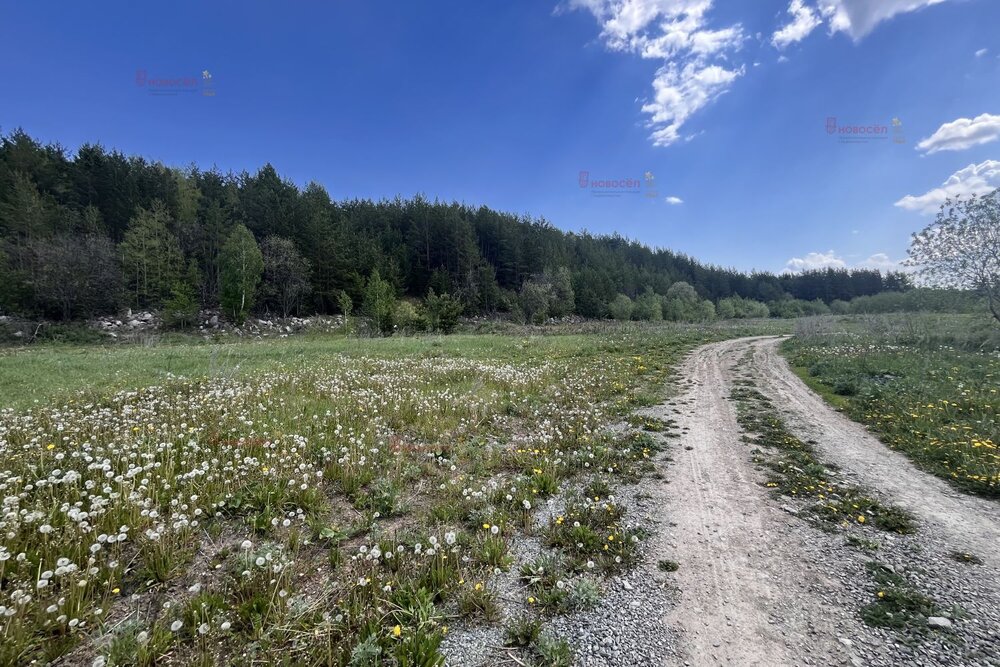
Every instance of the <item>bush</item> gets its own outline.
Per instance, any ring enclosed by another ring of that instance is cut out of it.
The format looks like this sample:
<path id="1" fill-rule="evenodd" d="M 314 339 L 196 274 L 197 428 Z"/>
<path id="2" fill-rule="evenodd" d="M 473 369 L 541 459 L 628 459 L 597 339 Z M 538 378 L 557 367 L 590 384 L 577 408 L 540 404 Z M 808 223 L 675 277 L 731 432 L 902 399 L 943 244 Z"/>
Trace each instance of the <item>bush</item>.
<path id="1" fill-rule="evenodd" d="M 717 309 L 719 319 L 745 319 L 769 317 L 770 311 L 767 305 L 758 301 L 737 296 L 720 300 Z"/>
<path id="2" fill-rule="evenodd" d="M 623 294 L 618 294 L 615 298 L 609 305 L 609 311 L 613 319 L 621 321 L 627 321 L 631 319 L 633 311 L 633 302 L 629 297 Z"/>
<path id="3" fill-rule="evenodd" d="M 649 321 L 661 321 L 663 318 L 661 299 L 651 288 L 647 287 L 644 293 L 637 298 L 634 304 L 632 315 L 635 319 Z"/>
<path id="4" fill-rule="evenodd" d="M 392 284 L 382 279 L 378 270 L 376 268 L 369 278 L 365 291 L 363 305 L 363 312 L 371 319 L 374 330 L 383 335 L 391 335 L 395 327 L 396 295 Z"/>
<path id="5" fill-rule="evenodd" d="M 528 323 L 540 324 L 548 317 L 550 304 L 553 296 L 552 286 L 532 279 L 525 282 L 522 286 L 520 294 L 520 304 Z"/>
<path id="6" fill-rule="evenodd" d="M 427 319 L 423 313 L 419 312 L 410 301 L 401 300 L 397 304 L 394 315 L 395 326 L 399 329 L 408 332 L 415 332 L 427 330 L 428 323 Z"/>
<path id="7" fill-rule="evenodd" d="M 426 313 L 426 325 L 432 331 L 448 334 L 452 332 L 457 325 L 459 317 L 463 310 L 463 305 L 458 299 L 446 293 L 437 296 L 432 287 L 428 292 L 424 306 Z"/>

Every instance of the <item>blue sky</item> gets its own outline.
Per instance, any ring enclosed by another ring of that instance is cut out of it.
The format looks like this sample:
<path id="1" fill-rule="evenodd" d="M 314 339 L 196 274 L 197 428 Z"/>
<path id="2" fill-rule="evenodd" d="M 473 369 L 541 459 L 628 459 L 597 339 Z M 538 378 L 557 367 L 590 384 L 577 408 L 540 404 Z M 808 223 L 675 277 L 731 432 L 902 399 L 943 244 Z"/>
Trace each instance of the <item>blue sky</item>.
<path id="1" fill-rule="evenodd" d="M 22 127 L 35 137 L 73 148 L 90 141 L 171 164 L 253 171 L 267 161 L 299 185 L 316 179 L 336 198 L 409 196 L 416 193 L 543 217 L 561 228 L 624 235 L 726 266 L 774 270 L 829 265 L 890 265 L 904 256 L 910 233 L 926 225 L 944 194 L 969 194 L 1000 185 L 1000 2 L 992 0 L 543 0 L 395 2 L 341 0 L 327 3 L 228 2 L 4 3 L 0 26 L 0 130 Z M 636 185 L 614 197 L 612 179 L 634 179 Z"/>

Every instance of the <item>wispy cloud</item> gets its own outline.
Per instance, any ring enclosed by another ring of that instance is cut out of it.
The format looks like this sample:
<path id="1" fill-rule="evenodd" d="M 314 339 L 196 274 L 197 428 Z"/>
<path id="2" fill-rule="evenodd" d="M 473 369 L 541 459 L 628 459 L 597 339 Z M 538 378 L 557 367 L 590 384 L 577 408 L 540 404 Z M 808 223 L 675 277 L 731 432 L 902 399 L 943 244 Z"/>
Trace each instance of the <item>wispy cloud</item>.
<path id="1" fill-rule="evenodd" d="M 668 196 L 665 200 L 668 204 L 673 205 L 679 205 L 684 203 L 682 199 L 676 196 Z"/>
<path id="2" fill-rule="evenodd" d="M 991 142 L 1000 139 L 1000 115 L 993 115 L 985 113 L 973 119 L 960 118 L 940 126 L 934 134 L 920 141 L 917 145 L 917 149 L 923 151 L 927 154 L 931 154 L 941 151 L 956 151 Z"/>
<path id="3" fill-rule="evenodd" d="M 792 0 L 787 11 L 793 17 L 790 22 L 773 33 L 771 42 L 777 49 L 782 49 L 790 44 L 801 41 L 822 23 L 817 11 L 804 4 L 803 0 Z"/>
<path id="4" fill-rule="evenodd" d="M 900 14 L 908 13 L 951 0 L 818 0 L 819 10 L 829 23 L 831 32 L 845 32 L 855 40 L 859 40 L 868 34 L 880 23 Z"/>
<path id="5" fill-rule="evenodd" d="M 788 45 L 802 40 L 825 22 L 830 34 L 844 32 L 857 42 L 870 33 L 878 24 L 898 15 L 919 10 L 929 6 L 943 3 L 951 0 L 791 0 L 787 11 L 792 17 L 791 21 L 774 32 L 771 43 L 780 50 Z"/>
<path id="6" fill-rule="evenodd" d="M 992 191 L 1000 186 L 1000 161 L 988 160 L 978 164 L 972 164 L 950 176 L 941 187 L 935 188 L 921 195 L 908 195 L 896 202 L 895 206 L 927 215 L 936 213 L 947 199 L 985 194 Z"/>
<path id="7" fill-rule="evenodd" d="M 682 133 L 683 126 L 694 114 L 727 91 L 734 81 L 745 73 L 745 67 L 729 65 L 728 56 L 740 48 L 746 38 L 741 24 L 715 28 L 710 26 L 708 16 L 713 5 L 713 0 L 569 0 L 568 8 L 588 10 L 601 24 L 601 38 L 609 50 L 636 54 L 642 58 L 664 61 L 652 81 L 653 95 L 641 108 L 647 116 L 653 145 L 668 146 L 686 137 Z"/>
<path id="8" fill-rule="evenodd" d="M 711 20 L 714 0 L 564 0 L 555 9 L 588 11 L 600 25 L 600 39 L 607 49 L 663 62 L 652 81 L 652 95 L 642 106 L 654 146 L 668 146 L 698 135 L 683 131 L 684 127 L 695 114 L 726 93 L 747 70 L 745 65 L 733 62 L 733 57 L 747 39 L 742 23 L 714 27 Z M 842 32 L 859 41 L 880 23 L 898 15 L 952 0 L 790 0 L 787 10 L 792 19 L 772 32 L 770 42 L 779 50 L 800 41 L 825 24 L 830 34 Z M 784 62 L 788 59 L 782 55 L 777 62 Z M 758 33 L 758 39 L 767 39 Z"/>

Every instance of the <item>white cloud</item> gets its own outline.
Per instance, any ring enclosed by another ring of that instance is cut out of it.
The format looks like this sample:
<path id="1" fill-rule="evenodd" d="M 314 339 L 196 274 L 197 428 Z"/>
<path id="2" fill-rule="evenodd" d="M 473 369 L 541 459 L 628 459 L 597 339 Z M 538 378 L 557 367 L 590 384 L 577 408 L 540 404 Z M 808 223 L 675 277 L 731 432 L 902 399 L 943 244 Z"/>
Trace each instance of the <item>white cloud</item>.
<path id="1" fill-rule="evenodd" d="M 792 273 L 830 268 L 847 268 L 847 262 L 836 254 L 833 249 L 825 253 L 817 252 L 811 252 L 801 258 L 795 257 L 789 260 L 786 264 L 785 271 Z"/>
<path id="2" fill-rule="evenodd" d="M 676 196 L 669 196 L 664 200 L 668 203 L 672 205 L 679 205 L 684 203 L 682 199 Z"/>
<path id="3" fill-rule="evenodd" d="M 1000 115 L 993 115 L 985 113 L 973 119 L 963 118 L 941 125 L 934 134 L 918 143 L 917 149 L 930 154 L 942 151 L 952 151 L 963 150 L 1000 139 Z"/>
<path id="4" fill-rule="evenodd" d="M 844 31 L 856 41 L 867 35 L 881 22 L 900 14 L 911 12 L 930 6 L 943 3 L 949 0 L 818 0 L 820 13 L 827 19 L 831 32 Z"/>
<path id="5" fill-rule="evenodd" d="M 900 14 L 916 11 L 926 7 L 949 1 L 950 0 L 791 0 L 787 11 L 792 17 L 792 21 L 777 30 L 772 37 L 772 45 L 781 50 L 788 45 L 803 40 L 825 21 L 831 33 L 844 32 L 857 42 L 869 34 L 878 24 Z M 814 5 L 806 4 L 811 1 Z"/>
<path id="6" fill-rule="evenodd" d="M 640 107 L 647 116 L 653 145 L 667 146 L 686 138 L 682 133 L 682 127 L 690 117 L 727 91 L 734 81 L 745 73 L 745 67 L 727 64 L 727 57 L 741 47 L 746 38 L 741 23 L 719 28 L 710 27 L 707 16 L 712 8 L 714 0 L 568 0 L 567 8 L 588 10 L 601 24 L 601 38 L 609 50 L 636 54 L 643 58 L 663 61 L 652 83 L 653 97 Z"/>
<path id="7" fill-rule="evenodd" d="M 741 23 L 720 27 L 712 26 L 710 19 L 715 0 L 561 0 L 555 11 L 578 10 L 589 12 L 599 23 L 601 40 L 609 50 L 662 61 L 653 82 L 653 98 L 642 105 L 654 145 L 665 146 L 696 136 L 682 130 L 693 115 L 728 91 L 736 80 L 745 74 L 746 66 L 732 62 L 732 57 L 748 38 Z M 802 40 L 825 23 L 831 33 L 844 32 L 859 41 L 878 24 L 899 14 L 913 11 L 950 0 L 789 0 L 787 11 L 791 16 L 790 22 L 776 29 L 771 36 L 771 42 L 778 50 Z M 777 62 L 785 62 L 788 58 L 781 56 Z M 757 40 L 767 39 L 757 32 Z"/>
<path id="8" fill-rule="evenodd" d="M 903 260 L 893 260 L 887 253 L 875 253 L 863 261 L 855 265 L 855 268 L 867 268 L 880 270 L 884 273 L 894 271 L 905 271 L 909 268 L 902 264 Z"/>
<path id="9" fill-rule="evenodd" d="M 777 49 L 782 49 L 792 43 L 799 42 L 810 34 L 822 22 L 814 9 L 804 4 L 803 0 L 792 0 L 787 11 L 793 17 L 792 21 L 775 32 L 772 37 L 772 43 Z"/>
<path id="10" fill-rule="evenodd" d="M 894 204 L 898 207 L 926 214 L 932 214 L 937 212 L 946 199 L 986 194 L 1000 187 L 1000 160 L 987 160 L 977 165 L 973 163 L 949 177 L 941 187 L 933 189 L 921 195 L 907 195 Z"/>
<path id="11" fill-rule="evenodd" d="M 980 49 L 975 52 L 975 57 L 980 58 L 984 56 L 988 53 L 988 49 L 984 48 Z"/>
<path id="12" fill-rule="evenodd" d="M 884 272 L 905 270 L 901 260 L 892 260 L 888 254 L 880 252 L 871 255 L 863 261 L 851 265 L 833 250 L 824 253 L 820 252 L 811 252 L 801 258 L 791 258 L 786 264 L 783 273 L 798 273 L 815 270 L 821 270 L 829 268 L 838 269 L 854 269 L 859 268 L 876 269 Z"/>
<path id="13" fill-rule="evenodd" d="M 655 146 L 669 146 L 682 138 L 680 132 L 682 126 L 691 115 L 728 90 L 729 85 L 745 71 L 742 67 L 738 70 L 728 70 L 717 65 L 705 65 L 692 61 L 680 69 L 675 63 L 669 63 L 659 70 L 653 82 L 654 94 L 653 100 L 643 105 L 641 110 L 650 115 L 650 125 L 653 129 L 651 138 Z"/>

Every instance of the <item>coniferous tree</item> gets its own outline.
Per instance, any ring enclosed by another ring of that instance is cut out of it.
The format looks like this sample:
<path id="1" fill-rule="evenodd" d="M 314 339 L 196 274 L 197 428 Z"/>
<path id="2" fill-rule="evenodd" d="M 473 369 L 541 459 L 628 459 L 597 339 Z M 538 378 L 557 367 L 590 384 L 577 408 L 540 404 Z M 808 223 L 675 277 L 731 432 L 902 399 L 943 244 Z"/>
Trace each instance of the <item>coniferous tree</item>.
<path id="1" fill-rule="evenodd" d="M 655 250 L 618 235 L 602 236 L 561 232 L 543 219 L 416 197 L 412 199 L 332 201 L 324 188 L 313 182 L 301 190 L 267 165 L 253 174 L 227 175 L 192 167 L 177 169 L 95 145 L 83 145 L 70 156 L 57 145 L 44 146 L 19 130 L 0 138 L 0 250 L 6 258 L 0 300 L 6 311 L 29 315 L 62 312 L 37 291 L 41 243 L 96 234 L 118 244 L 128 304 L 159 308 L 171 296 L 178 277 L 194 259 L 201 277 L 196 293 L 199 306 L 215 306 L 220 300 L 222 249 L 237 224 L 243 223 L 262 240 L 274 235 L 288 242 L 310 263 L 309 285 L 313 299 L 291 298 L 306 311 L 340 312 L 338 297 L 344 290 L 355 303 L 363 303 L 367 277 L 376 268 L 398 295 L 415 299 L 425 296 L 429 287 L 460 300 L 467 314 L 528 311 L 532 319 L 576 313 L 587 317 L 605 317 L 617 295 L 644 295 L 647 288 L 664 298 L 673 283 L 684 282 L 693 288 L 697 298 L 680 300 L 685 307 L 669 316 L 692 320 L 706 318 L 705 298 L 717 302 L 720 315 L 758 313 L 770 302 L 778 313 L 800 314 L 822 311 L 815 300 L 828 304 L 861 298 L 857 308 L 917 307 L 934 299 L 870 298 L 882 292 L 913 289 L 906 276 L 865 269 L 829 269 L 792 274 L 746 273 L 705 265 L 670 250 Z M 262 306 L 288 313 L 266 289 Z M 656 316 L 644 302 L 637 305 L 637 317 Z M 661 302 L 661 310 L 670 311 L 670 298 Z M 744 301 L 722 304 L 735 296 Z"/>
<path id="2" fill-rule="evenodd" d="M 430 330 L 447 334 L 451 333 L 456 327 L 463 308 L 461 301 L 448 294 L 437 295 L 431 287 L 424 302 L 427 314 L 427 322 Z"/>

